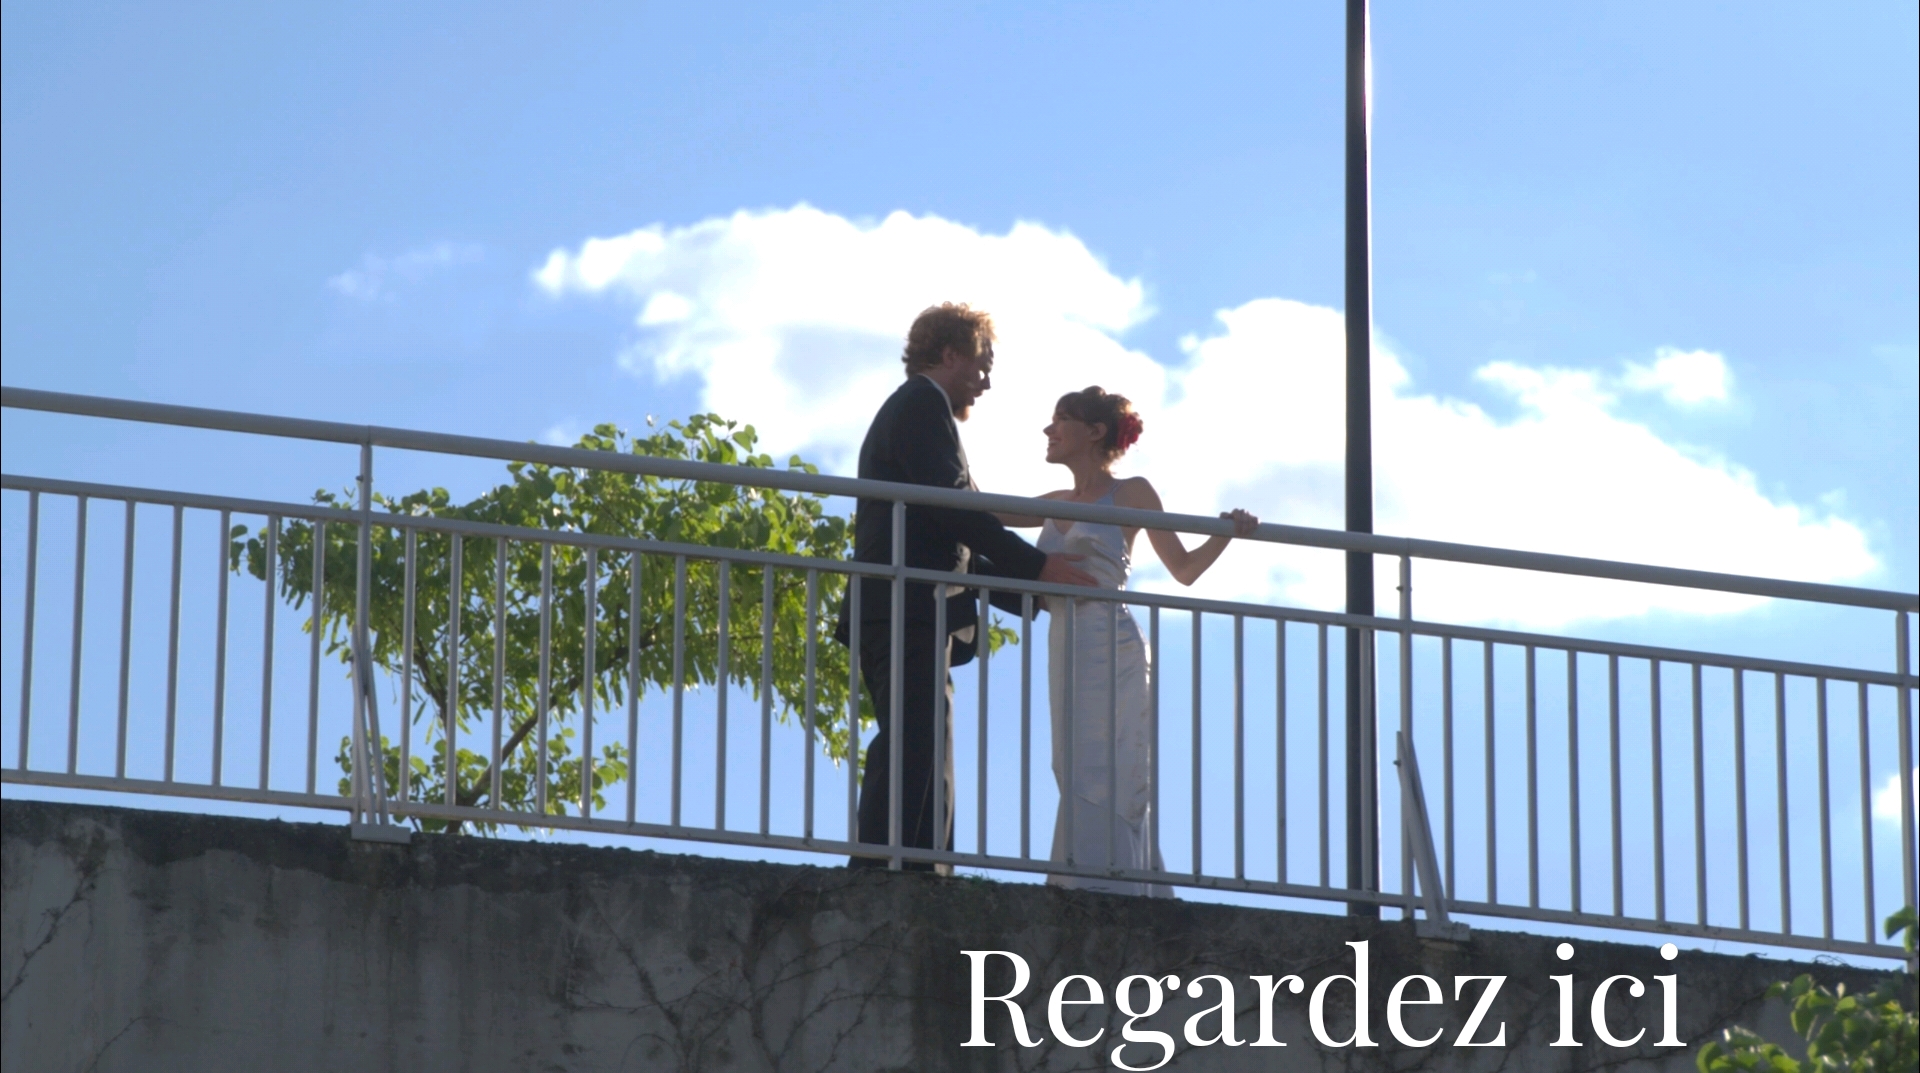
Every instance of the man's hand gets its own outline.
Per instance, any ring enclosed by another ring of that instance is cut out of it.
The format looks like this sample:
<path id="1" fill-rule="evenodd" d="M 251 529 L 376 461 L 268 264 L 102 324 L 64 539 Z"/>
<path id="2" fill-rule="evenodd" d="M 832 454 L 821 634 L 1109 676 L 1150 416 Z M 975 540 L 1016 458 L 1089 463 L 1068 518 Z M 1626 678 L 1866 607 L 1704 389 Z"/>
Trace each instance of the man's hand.
<path id="1" fill-rule="evenodd" d="M 1056 554 L 1047 555 L 1044 565 L 1038 577 L 1039 581 L 1055 584 L 1086 586 L 1097 586 L 1097 579 L 1072 564 L 1080 561 L 1085 557 L 1077 554 Z"/>

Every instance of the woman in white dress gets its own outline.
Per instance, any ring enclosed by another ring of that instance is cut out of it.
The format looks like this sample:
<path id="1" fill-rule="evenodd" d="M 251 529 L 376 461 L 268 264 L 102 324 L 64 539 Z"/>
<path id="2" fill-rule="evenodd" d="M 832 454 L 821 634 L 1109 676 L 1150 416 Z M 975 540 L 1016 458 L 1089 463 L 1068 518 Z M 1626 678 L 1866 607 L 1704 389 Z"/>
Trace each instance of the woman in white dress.
<path id="1" fill-rule="evenodd" d="M 1083 869 L 1159 870 L 1162 866 L 1150 829 L 1152 743 L 1148 718 L 1148 654 L 1138 626 L 1126 606 L 1113 600 L 1048 601 L 1052 764 L 1061 795 L 1050 860 Z M 1152 510 L 1163 509 L 1155 489 L 1145 477 L 1117 478 L 1111 468 L 1141 434 L 1144 424 L 1127 399 L 1095 386 L 1062 396 L 1046 429 L 1047 461 L 1068 467 L 1074 487 L 1046 493 L 1043 498 Z M 1036 545 L 1041 551 L 1083 556 L 1080 566 L 1107 588 L 1125 589 L 1136 528 L 1001 514 L 1004 525 L 1042 527 Z M 1174 532 L 1149 530 L 1149 541 L 1172 577 L 1189 586 L 1220 556 L 1230 538 L 1215 535 L 1189 551 Z M 1057 874 L 1048 877 L 1051 884 L 1106 892 L 1171 897 L 1165 885 Z M 1221 514 L 1233 521 L 1236 535 L 1249 535 L 1259 520 L 1242 509 Z"/>

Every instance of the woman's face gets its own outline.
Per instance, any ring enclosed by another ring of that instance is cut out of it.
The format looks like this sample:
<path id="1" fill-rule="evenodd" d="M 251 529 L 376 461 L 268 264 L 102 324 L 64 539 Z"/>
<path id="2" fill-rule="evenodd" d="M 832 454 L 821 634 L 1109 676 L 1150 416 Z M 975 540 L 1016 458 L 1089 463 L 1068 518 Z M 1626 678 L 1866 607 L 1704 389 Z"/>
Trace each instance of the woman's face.
<path id="1" fill-rule="evenodd" d="M 1064 464 L 1082 457 L 1090 457 L 1096 452 L 1098 443 L 1106 432 L 1104 424 L 1090 424 L 1056 411 L 1050 424 L 1042 430 L 1047 439 L 1046 462 Z"/>

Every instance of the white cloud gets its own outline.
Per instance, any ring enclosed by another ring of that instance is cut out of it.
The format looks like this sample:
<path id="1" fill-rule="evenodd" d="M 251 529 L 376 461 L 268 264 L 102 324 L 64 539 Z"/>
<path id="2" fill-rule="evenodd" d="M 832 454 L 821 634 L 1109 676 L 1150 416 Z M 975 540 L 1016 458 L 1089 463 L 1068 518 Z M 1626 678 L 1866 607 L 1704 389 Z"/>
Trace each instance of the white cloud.
<path id="1" fill-rule="evenodd" d="M 571 447 L 577 444 L 580 438 L 584 433 L 584 429 L 576 423 L 571 421 L 556 422 L 540 435 L 541 442 L 554 446 Z"/>
<path id="2" fill-rule="evenodd" d="M 1891 773 L 1873 796 L 1873 814 L 1876 818 L 1897 823 L 1900 818 L 1900 773 Z M 1911 775 L 1915 796 L 1915 807 L 1920 808 L 1920 767 L 1916 767 Z"/>
<path id="3" fill-rule="evenodd" d="M 326 286 L 345 297 L 368 301 L 393 298 L 397 285 L 416 283 L 433 273 L 448 266 L 476 261 L 483 256 L 479 245 L 439 242 L 391 257 L 367 254 L 359 266 L 329 278 Z"/>
<path id="4" fill-rule="evenodd" d="M 572 253 L 557 249 L 533 277 L 548 294 L 617 293 L 637 306 L 638 337 L 620 359 L 637 374 L 700 377 L 704 406 L 758 426 L 770 451 L 801 450 L 831 471 L 849 472 L 871 413 L 900 380 L 899 346 L 914 314 L 934 301 L 965 301 L 992 311 L 1000 335 L 993 387 L 963 431 L 982 488 L 1032 494 L 1062 485 L 1065 471 L 1043 464 L 1041 429 L 1058 394 L 1096 383 L 1131 396 L 1146 416 L 1146 434 L 1122 469 L 1151 476 L 1171 510 L 1201 514 L 1244 505 L 1268 520 L 1335 528 L 1341 526 L 1344 327 L 1336 310 L 1270 297 L 1218 312 L 1214 330 L 1183 339 L 1184 362 L 1165 366 L 1120 341 L 1125 330 L 1151 314 L 1140 281 L 1118 279 L 1073 235 L 1024 222 L 997 236 L 933 217 L 896 214 L 865 224 L 803 206 L 589 240 Z M 1420 393 L 1395 355 L 1376 346 L 1374 376 L 1376 528 L 1385 533 L 1811 580 L 1856 580 L 1879 568 L 1858 527 L 1826 512 L 1766 497 L 1745 469 L 1678 448 L 1618 414 L 1600 371 L 1489 364 L 1478 379 L 1518 411 L 1500 420 L 1471 402 Z M 1714 614 L 1755 606 L 1755 599 L 1422 562 L 1415 567 L 1416 607 L 1422 617 L 1546 626 L 1664 609 Z M 1334 608 L 1343 599 L 1340 557 L 1301 549 L 1237 547 L 1195 589 L 1209 595 Z M 1661 352 L 1647 373 L 1688 399 L 1704 390 L 1699 357 Z M 1144 586 L 1169 585 L 1142 546 Z M 1382 562 L 1381 607 L 1393 608 L 1392 564 Z"/>
<path id="5" fill-rule="evenodd" d="M 1705 403 L 1726 401 L 1731 377 L 1722 354 L 1704 350 L 1682 351 L 1667 346 L 1656 350 L 1656 359 L 1651 366 L 1628 362 L 1621 383 L 1630 390 L 1660 393 L 1668 403 L 1679 406 L 1695 406 Z"/>

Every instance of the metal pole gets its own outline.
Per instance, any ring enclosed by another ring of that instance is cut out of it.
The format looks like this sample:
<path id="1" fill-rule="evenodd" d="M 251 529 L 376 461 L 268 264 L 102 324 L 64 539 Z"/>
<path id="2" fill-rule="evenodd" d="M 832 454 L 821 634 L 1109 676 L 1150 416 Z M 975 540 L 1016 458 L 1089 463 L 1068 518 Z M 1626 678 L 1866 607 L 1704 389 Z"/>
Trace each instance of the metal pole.
<path id="1" fill-rule="evenodd" d="M 1348 0 L 1346 27 L 1345 254 L 1346 398 L 1345 504 L 1347 531 L 1369 533 L 1373 530 L 1372 504 L 1370 394 L 1369 57 L 1367 0 Z M 1346 635 L 1346 773 L 1347 885 L 1354 889 L 1370 889 L 1364 881 L 1377 870 L 1367 866 L 1378 857 L 1378 830 L 1365 820 L 1374 810 L 1363 808 L 1364 771 L 1376 758 L 1363 753 L 1362 721 L 1373 716 L 1364 704 L 1372 692 L 1361 685 L 1363 631 L 1347 630 Z M 1347 612 L 1370 616 L 1374 611 L 1372 563 L 1367 553 L 1347 554 Z M 1378 908 L 1369 902 L 1349 902 L 1348 915 L 1378 917 Z"/>

